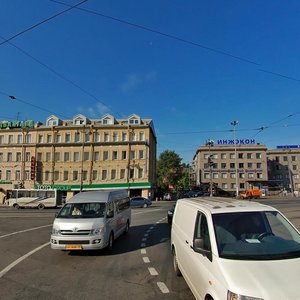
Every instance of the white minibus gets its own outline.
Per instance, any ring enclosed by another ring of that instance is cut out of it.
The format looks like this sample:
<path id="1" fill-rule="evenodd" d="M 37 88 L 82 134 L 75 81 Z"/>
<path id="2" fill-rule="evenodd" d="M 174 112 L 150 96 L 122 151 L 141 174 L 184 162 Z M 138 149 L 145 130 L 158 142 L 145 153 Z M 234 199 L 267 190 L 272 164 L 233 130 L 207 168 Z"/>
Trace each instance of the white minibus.
<path id="1" fill-rule="evenodd" d="M 107 190 L 105 191 L 89 191 L 79 193 L 72 197 L 61 209 L 56 216 L 53 225 L 50 241 L 52 249 L 67 250 L 95 250 L 107 247 L 111 250 L 114 240 L 122 234 L 127 234 L 131 221 L 131 214 L 130 201 L 126 190 Z"/>

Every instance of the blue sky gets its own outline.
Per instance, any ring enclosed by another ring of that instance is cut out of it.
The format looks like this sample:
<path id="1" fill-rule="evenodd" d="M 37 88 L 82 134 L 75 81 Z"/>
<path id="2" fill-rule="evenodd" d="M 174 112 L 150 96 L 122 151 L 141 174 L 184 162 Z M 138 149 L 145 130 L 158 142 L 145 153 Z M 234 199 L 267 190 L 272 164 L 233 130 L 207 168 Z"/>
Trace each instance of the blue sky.
<path id="1" fill-rule="evenodd" d="M 173 150 L 181 156 L 184 162 L 189 163 L 199 146 L 205 144 L 207 139 L 229 139 L 233 137 L 231 121 L 238 120 L 236 135 L 240 139 L 252 138 L 271 149 L 279 145 L 300 144 L 299 133 L 300 49 L 300 2 L 296 0 L 285 1 L 269 0 L 236 0 L 184 1 L 90 0 L 79 7 L 91 12 L 74 9 L 19 35 L 19 33 L 67 8 L 63 5 L 49 0 L 1 0 L 0 21 L 0 120 L 24 120 L 31 119 L 45 123 L 47 117 L 53 113 L 62 118 L 71 118 L 80 113 L 90 118 L 99 118 L 108 112 L 118 118 L 127 117 L 134 113 L 144 118 L 153 119 L 158 140 L 158 155 L 165 150 Z M 74 5 L 81 1 L 60 0 L 69 5 Z M 7 95 L 13 95 L 17 99 L 11 100 Z M 8 42 L 3 41 L 17 35 Z M 264 126 L 264 131 L 257 130 Z"/>

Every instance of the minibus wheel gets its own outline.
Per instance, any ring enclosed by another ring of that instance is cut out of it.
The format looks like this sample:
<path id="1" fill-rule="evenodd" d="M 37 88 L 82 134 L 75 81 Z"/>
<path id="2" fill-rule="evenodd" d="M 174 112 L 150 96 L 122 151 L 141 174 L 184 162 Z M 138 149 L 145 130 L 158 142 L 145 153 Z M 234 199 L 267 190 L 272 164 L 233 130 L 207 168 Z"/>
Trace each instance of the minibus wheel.
<path id="1" fill-rule="evenodd" d="M 44 209 L 45 205 L 44 207 L 44 204 L 40 203 L 37 207 L 39 210 Z"/>
<path id="2" fill-rule="evenodd" d="M 112 250 L 113 246 L 114 237 L 113 232 L 111 232 L 109 238 L 107 249 L 110 250 Z"/>
<path id="3" fill-rule="evenodd" d="M 129 231 L 129 220 L 128 222 L 127 220 L 126 225 L 124 232 L 124 235 L 127 235 Z"/>
<path id="4" fill-rule="evenodd" d="M 14 208 L 19 209 L 20 208 L 18 204 L 14 204 L 13 206 Z"/>

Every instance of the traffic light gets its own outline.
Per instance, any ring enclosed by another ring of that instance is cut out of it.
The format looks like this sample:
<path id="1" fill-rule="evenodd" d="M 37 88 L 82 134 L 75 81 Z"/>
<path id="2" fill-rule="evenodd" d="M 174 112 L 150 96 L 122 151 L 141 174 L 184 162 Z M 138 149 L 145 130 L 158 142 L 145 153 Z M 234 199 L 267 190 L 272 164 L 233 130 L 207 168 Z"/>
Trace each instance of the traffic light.
<path id="1" fill-rule="evenodd" d="M 34 156 L 32 156 L 31 159 L 31 180 L 34 180 L 36 175 L 36 160 Z"/>

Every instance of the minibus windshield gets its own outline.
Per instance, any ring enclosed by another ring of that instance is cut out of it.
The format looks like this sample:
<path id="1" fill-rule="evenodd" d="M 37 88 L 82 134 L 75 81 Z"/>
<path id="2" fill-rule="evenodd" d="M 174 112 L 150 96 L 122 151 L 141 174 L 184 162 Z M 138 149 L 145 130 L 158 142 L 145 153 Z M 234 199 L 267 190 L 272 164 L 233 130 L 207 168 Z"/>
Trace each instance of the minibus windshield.
<path id="1" fill-rule="evenodd" d="M 252 212 L 240 212 L 215 214 L 212 216 L 214 225 L 216 240 L 220 257 L 230 259 L 261 260 L 274 260 L 300 257 L 300 235 L 286 219 L 277 211 L 256 211 Z"/>
<path id="2" fill-rule="evenodd" d="M 105 203 L 92 202 L 90 203 L 69 203 L 65 204 L 63 208 L 58 212 L 57 218 L 74 218 L 78 219 L 79 218 L 103 218 L 104 216 L 106 205 Z"/>

